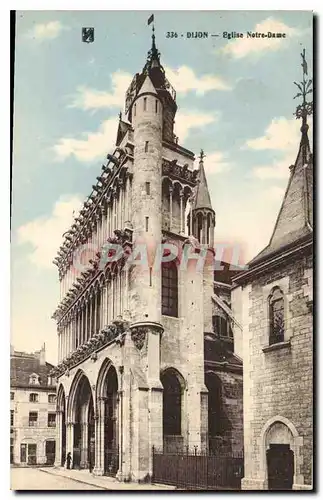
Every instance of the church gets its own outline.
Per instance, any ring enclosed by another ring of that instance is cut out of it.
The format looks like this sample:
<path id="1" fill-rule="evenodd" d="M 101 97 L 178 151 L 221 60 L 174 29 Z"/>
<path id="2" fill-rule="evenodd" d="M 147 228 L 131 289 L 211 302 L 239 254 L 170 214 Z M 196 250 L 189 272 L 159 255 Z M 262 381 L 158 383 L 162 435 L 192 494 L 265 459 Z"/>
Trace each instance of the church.
<path id="1" fill-rule="evenodd" d="M 247 270 L 233 277 L 232 308 L 236 319 L 243 328 L 242 332 L 236 330 L 236 334 L 243 337 L 243 354 L 244 466 L 243 490 L 312 490 L 313 486 L 313 265 L 313 158 L 310 150 L 308 116 L 312 114 L 313 103 L 307 100 L 312 90 L 311 81 L 307 76 L 307 66 L 304 49 L 302 54 L 303 82 L 296 84 L 303 100 L 297 107 L 295 115 L 301 121 L 299 149 L 294 164 L 289 167 L 290 175 L 284 198 L 268 245 L 250 261 Z"/>
<path id="2" fill-rule="evenodd" d="M 125 97 L 125 117 L 120 114 L 113 155 L 109 154 L 80 212 L 66 233 L 54 263 L 58 269 L 60 284 L 60 301 L 53 316 L 57 323 L 59 352 L 58 366 L 52 371 L 57 380 L 57 411 L 56 466 L 63 466 L 70 452 L 72 468 L 89 469 L 98 475 L 113 475 L 121 481 L 149 481 L 158 475 L 155 458 L 178 456 L 243 456 L 242 361 L 234 350 L 234 330 L 242 328 L 231 312 L 231 278 L 238 273 L 223 262 L 219 270 L 214 270 L 214 234 L 216 221 L 209 194 L 204 164 L 207 160 L 201 151 L 198 169 L 194 168 L 195 154 L 181 145 L 174 131 L 174 122 L 177 110 L 176 93 L 167 79 L 156 45 L 153 31 L 151 48 L 142 71 L 134 76 Z"/>

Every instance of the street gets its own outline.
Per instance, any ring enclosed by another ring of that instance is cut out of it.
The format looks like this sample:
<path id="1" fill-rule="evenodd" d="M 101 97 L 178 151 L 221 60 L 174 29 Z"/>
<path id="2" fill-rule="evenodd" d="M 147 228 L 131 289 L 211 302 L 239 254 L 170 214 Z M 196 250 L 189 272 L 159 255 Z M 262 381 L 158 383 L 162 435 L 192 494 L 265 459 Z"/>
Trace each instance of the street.
<path id="1" fill-rule="evenodd" d="M 36 468 L 11 468 L 11 489 L 14 490 L 84 490 L 101 490 L 101 488 L 78 482 L 68 478 L 53 475 L 42 471 Z"/>

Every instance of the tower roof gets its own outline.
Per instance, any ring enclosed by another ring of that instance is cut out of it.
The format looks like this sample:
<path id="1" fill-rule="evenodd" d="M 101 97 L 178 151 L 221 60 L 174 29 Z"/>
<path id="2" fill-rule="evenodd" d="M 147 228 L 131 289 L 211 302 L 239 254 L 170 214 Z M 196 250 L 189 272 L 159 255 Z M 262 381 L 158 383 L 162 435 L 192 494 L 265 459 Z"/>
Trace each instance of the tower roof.
<path id="1" fill-rule="evenodd" d="M 311 236 L 313 232 L 313 165 L 308 136 L 308 127 L 307 123 L 303 123 L 301 129 L 302 135 L 298 153 L 296 159 L 295 165 L 290 166 L 290 175 L 288 183 L 279 213 L 268 246 L 249 262 L 249 265 L 253 265 L 279 251 L 297 243 L 307 237 Z"/>
<path id="2" fill-rule="evenodd" d="M 137 95 L 139 95 L 145 93 L 152 93 L 157 95 L 156 89 L 155 88 L 148 74 L 147 75 Z"/>
<path id="3" fill-rule="evenodd" d="M 212 210 L 212 206 L 209 192 L 204 167 L 204 163 L 203 161 L 204 155 L 203 151 L 201 151 L 197 181 L 197 186 L 196 190 L 195 201 L 193 209 L 207 208 Z"/>

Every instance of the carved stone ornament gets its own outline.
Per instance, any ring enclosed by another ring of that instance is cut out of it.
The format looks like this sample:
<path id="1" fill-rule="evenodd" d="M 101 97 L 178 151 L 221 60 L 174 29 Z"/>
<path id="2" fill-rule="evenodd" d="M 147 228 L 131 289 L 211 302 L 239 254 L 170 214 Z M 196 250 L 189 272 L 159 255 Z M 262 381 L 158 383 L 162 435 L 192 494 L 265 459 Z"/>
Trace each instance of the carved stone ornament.
<path id="1" fill-rule="evenodd" d="M 145 342 L 146 336 L 146 332 L 147 334 L 146 328 L 142 327 L 135 327 L 137 328 L 133 328 L 131 332 L 131 337 L 137 349 L 140 350 L 143 348 Z"/>

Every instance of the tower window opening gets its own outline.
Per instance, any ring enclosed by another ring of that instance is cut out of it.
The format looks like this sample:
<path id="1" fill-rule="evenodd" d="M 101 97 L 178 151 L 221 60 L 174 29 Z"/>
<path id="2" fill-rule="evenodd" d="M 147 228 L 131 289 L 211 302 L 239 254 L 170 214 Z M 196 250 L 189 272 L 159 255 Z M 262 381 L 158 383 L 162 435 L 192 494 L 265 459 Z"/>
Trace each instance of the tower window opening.
<path id="1" fill-rule="evenodd" d="M 148 141 L 146 141 L 145 144 L 145 152 L 148 152 Z"/>
<path id="2" fill-rule="evenodd" d="M 146 219 L 146 232 L 148 232 L 149 222 L 149 217 L 144 218 Z"/>
<path id="3" fill-rule="evenodd" d="M 148 110 L 147 109 L 147 98 L 145 97 L 143 101 L 144 105 L 144 111 Z"/>
<path id="4" fill-rule="evenodd" d="M 163 392 L 163 436 L 181 436 L 182 404 L 182 390 L 181 385 L 176 375 L 168 370 L 162 374 L 161 379 L 164 391 Z"/>
<path id="5" fill-rule="evenodd" d="M 155 111 L 157 114 L 158 110 L 158 100 L 155 100 Z"/>
<path id="6" fill-rule="evenodd" d="M 163 263 L 162 268 L 162 314 L 167 316 L 178 317 L 178 275 L 176 263 L 173 261 L 171 262 Z"/>
<path id="7" fill-rule="evenodd" d="M 150 195 L 150 182 L 146 182 L 146 194 L 149 195 Z"/>
<path id="8" fill-rule="evenodd" d="M 284 340 L 284 298 L 283 293 L 281 289 L 275 286 L 269 298 L 269 314 L 270 324 L 269 341 L 269 345 L 285 341 Z"/>
<path id="9" fill-rule="evenodd" d="M 134 116 L 136 116 L 136 104 L 134 104 Z"/>

